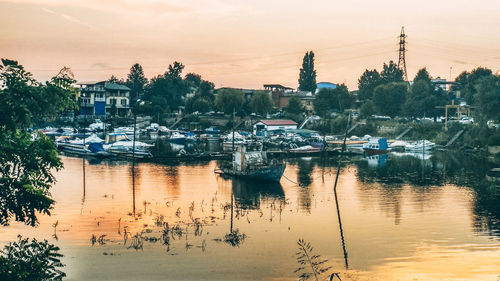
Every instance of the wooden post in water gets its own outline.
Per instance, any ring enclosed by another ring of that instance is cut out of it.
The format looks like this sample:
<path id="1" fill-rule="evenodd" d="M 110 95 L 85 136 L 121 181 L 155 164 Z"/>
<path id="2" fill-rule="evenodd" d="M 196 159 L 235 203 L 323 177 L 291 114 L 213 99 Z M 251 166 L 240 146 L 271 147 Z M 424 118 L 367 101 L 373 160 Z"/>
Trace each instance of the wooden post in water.
<path id="1" fill-rule="evenodd" d="M 234 124 L 235 120 L 235 109 L 233 106 L 233 110 L 232 127 L 232 150 L 234 153 L 235 149 L 235 142 L 234 138 L 235 132 L 234 130 L 235 128 Z"/>
<path id="2" fill-rule="evenodd" d="M 336 207 L 337 215 L 338 219 L 341 238 L 342 245 L 344 254 L 345 266 L 347 270 L 348 268 L 348 256 L 345 244 L 341 219 L 337 192 L 337 186 L 341 165 L 341 158 L 345 150 L 346 145 L 346 141 L 349 127 L 350 119 L 350 111 L 349 114 L 347 122 L 345 134 L 342 147 L 341 154 L 339 158 L 337 172 L 334 185 L 334 192 Z"/>

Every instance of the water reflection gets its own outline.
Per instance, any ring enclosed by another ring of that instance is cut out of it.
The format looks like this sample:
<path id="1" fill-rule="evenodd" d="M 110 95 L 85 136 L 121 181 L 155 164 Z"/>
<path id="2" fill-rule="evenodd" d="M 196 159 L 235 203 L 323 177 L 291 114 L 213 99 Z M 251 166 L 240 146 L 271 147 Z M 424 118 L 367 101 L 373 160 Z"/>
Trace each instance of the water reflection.
<path id="1" fill-rule="evenodd" d="M 104 161 L 99 164 L 85 165 L 84 173 L 81 159 L 63 158 L 66 169 L 57 174 L 58 183 L 52 191 L 57 202 L 53 217 L 43 216 L 35 234 L 48 239 L 55 233 L 68 257 L 68 276 L 80 280 L 92 280 L 105 269 L 112 279 L 130 280 L 133 272 L 150 279 L 160 274 L 169 279 L 200 279 L 200 275 L 213 280 L 248 279 L 296 278 L 289 270 L 294 266 L 294 248 L 298 238 L 306 238 L 329 260 L 336 271 L 347 267 L 357 280 L 405 280 L 435 274 L 436 279 L 454 279 L 460 271 L 460 277 L 469 280 L 486 280 L 496 273 L 500 255 L 499 246 L 492 238 L 499 237 L 499 190 L 485 179 L 486 171 L 495 165 L 486 159 L 472 155 L 434 153 L 429 159 L 388 154 L 385 165 L 371 166 L 364 158 L 343 158 L 337 193 L 332 190 L 339 158 L 317 158 L 293 159 L 288 164 L 284 175 L 308 185 L 301 185 L 283 178 L 280 185 L 222 178 L 212 173 L 217 163 L 209 162 L 175 165 L 160 165 L 149 163 L 137 163 L 132 173 L 130 162 L 119 163 Z M 0 229 L 2 241 L 13 240 L 18 232 L 31 231 L 16 227 Z M 484 273 L 464 272 L 460 268 L 471 268 L 466 263 L 480 265 Z M 155 276 L 144 269 L 146 264 L 155 265 Z M 82 199 L 82 184 L 86 209 L 80 210 L 79 204 Z M 432 265 L 444 261 L 452 261 L 439 269 Z M 217 273 L 207 272 L 206 268 L 218 268 Z"/>

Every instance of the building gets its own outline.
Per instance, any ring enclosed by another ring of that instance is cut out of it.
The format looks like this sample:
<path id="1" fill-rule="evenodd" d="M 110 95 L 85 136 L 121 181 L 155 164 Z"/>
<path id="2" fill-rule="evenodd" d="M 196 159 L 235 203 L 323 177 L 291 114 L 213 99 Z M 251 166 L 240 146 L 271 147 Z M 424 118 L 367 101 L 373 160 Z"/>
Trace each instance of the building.
<path id="1" fill-rule="evenodd" d="M 265 136 L 270 131 L 282 130 L 286 130 L 297 129 L 298 124 L 295 121 L 291 120 L 260 120 L 253 125 L 253 131 L 254 135 L 261 136 Z"/>
<path id="2" fill-rule="evenodd" d="M 124 116 L 130 114 L 130 91 L 131 89 L 123 85 L 111 82 L 102 81 L 95 83 L 80 83 L 80 95 L 79 99 L 80 115 L 94 115 L 101 116 L 109 114 Z"/>

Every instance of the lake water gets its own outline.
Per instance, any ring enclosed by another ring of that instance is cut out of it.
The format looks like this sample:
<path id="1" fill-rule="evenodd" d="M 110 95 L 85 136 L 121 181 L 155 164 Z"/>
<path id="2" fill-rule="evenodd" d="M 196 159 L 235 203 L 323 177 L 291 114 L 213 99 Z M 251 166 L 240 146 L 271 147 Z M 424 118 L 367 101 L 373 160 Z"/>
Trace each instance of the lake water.
<path id="1" fill-rule="evenodd" d="M 214 161 L 193 164 L 161 165 L 150 163 L 137 163 L 133 174 L 130 162 L 90 162 L 80 158 L 62 157 L 65 169 L 55 173 L 58 181 L 51 191 L 56 203 L 51 216 L 41 215 L 36 229 L 13 221 L 10 226 L 0 228 L 0 245 L 16 240 L 17 235 L 46 239 L 60 247 L 68 280 L 296 280 L 298 240 L 302 238 L 314 247 L 313 252 L 328 260 L 324 265 L 333 267 L 327 272 L 338 272 L 343 280 L 498 280 L 500 275 L 500 198 L 497 186 L 486 179 L 486 171 L 493 166 L 484 159 L 469 155 L 440 153 L 429 156 L 390 155 L 381 157 L 344 159 L 337 187 L 339 214 L 333 190 L 338 159 L 300 158 L 289 160 L 281 184 L 274 184 L 225 179 L 213 173 L 218 163 Z M 169 226 L 168 244 L 161 238 L 166 222 Z M 226 241 L 226 235 L 237 229 L 238 239 Z M 342 235 L 340 229 L 338 213 L 341 219 Z M 57 230 L 52 226 L 58 221 Z M 325 273 L 320 280 L 328 278 Z"/>

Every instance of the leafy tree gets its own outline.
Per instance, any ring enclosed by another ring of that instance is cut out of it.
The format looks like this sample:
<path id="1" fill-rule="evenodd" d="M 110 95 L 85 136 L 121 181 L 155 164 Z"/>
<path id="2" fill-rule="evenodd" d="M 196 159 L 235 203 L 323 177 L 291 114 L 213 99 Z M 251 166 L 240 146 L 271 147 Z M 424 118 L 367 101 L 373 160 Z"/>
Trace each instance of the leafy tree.
<path id="1" fill-rule="evenodd" d="M 213 103 L 209 100 L 199 95 L 195 95 L 193 96 L 192 96 L 186 100 L 185 111 L 190 113 L 198 111 L 199 112 L 204 113 L 210 111 L 212 107 Z"/>
<path id="2" fill-rule="evenodd" d="M 15 61 L 3 59 L 0 68 L 0 108 L 2 112 L 10 112 L 0 116 L 0 187 L 0 225 L 8 225 L 12 216 L 19 221 L 33 226 L 37 224 L 36 213 L 42 213 L 49 214 L 53 201 L 50 197 L 49 189 L 55 180 L 51 171 L 60 169 L 62 165 L 58 157 L 53 141 L 42 134 L 33 142 L 30 135 L 24 130 L 31 125 L 38 116 L 54 116 L 61 110 L 75 108 L 74 89 L 70 86 L 75 81 L 68 75 L 69 71 L 62 71 L 44 85 L 37 83 L 33 78 L 31 74 Z"/>
<path id="3" fill-rule="evenodd" d="M 365 117 L 365 118 L 375 114 L 376 113 L 375 106 L 372 100 L 367 100 L 360 108 L 360 116 Z"/>
<path id="4" fill-rule="evenodd" d="M 492 75 L 481 80 L 480 84 L 478 86 L 478 91 L 477 98 L 479 106 L 481 113 L 485 118 L 485 120 L 494 120 L 500 123 L 500 76 L 496 75 L 494 76 Z"/>
<path id="5" fill-rule="evenodd" d="M 181 75 L 184 65 L 178 62 L 174 62 L 173 65 L 169 65 L 169 70 L 163 75 L 159 75 L 153 78 L 146 89 L 145 95 L 144 99 L 149 102 L 153 104 L 153 100 L 157 100 L 161 98 L 162 101 L 165 100 L 167 105 L 170 110 L 176 110 L 180 106 L 184 104 L 183 100 L 185 96 L 189 90 L 185 83 L 180 75 Z M 161 107 L 164 107 L 162 102 Z"/>
<path id="6" fill-rule="evenodd" d="M 245 98 L 242 92 L 236 90 L 230 89 L 221 89 L 217 94 L 215 100 L 215 105 L 217 109 L 226 113 L 232 113 L 234 108 L 237 113 L 242 109 L 245 101 Z"/>
<path id="7" fill-rule="evenodd" d="M 327 115 L 333 111 L 341 112 L 346 109 L 349 108 L 352 102 L 352 98 L 348 91 L 347 87 L 343 84 L 334 89 L 323 89 L 318 92 L 315 96 L 313 103 L 314 109 L 317 114 L 323 116 Z"/>
<path id="8" fill-rule="evenodd" d="M 130 99 L 133 101 L 142 96 L 145 87 L 148 81 L 144 74 L 143 68 L 140 64 L 136 63 L 130 69 L 130 71 L 127 77 L 126 85 L 131 89 L 130 95 Z"/>
<path id="9" fill-rule="evenodd" d="M 287 107 L 285 109 L 286 112 L 292 114 L 297 114 L 297 115 L 301 114 L 305 112 L 305 108 L 302 103 L 299 97 L 294 96 L 289 99 Z"/>
<path id="10" fill-rule="evenodd" d="M 64 267 L 60 260 L 63 255 L 59 253 L 59 247 L 49 244 L 47 240 L 39 242 L 35 239 L 29 240 L 18 235 L 18 241 L 10 243 L 3 248 L 0 252 L 0 280 L 9 281 L 25 280 L 42 281 L 55 281 L 62 280 L 67 275 L 58 268 Z"/>
<path id="11" fill-rule="evenodd" d="M 475 104 L 476 100 L 475 97 L 477 93 L 477 88 L 480 83 L 482 79 L 492 76 L 492 71 L 487 68 L 479 67 L 470 72 L 464 71 L 455 79 L 456 85 L 454 85 L 452 89 L 456 91 L 460 91 L 462 97 L 464 97 L 469 104 Z"/>
<path id="12" fill-rule="evenodd" d="M 266 114 L 270 112 L 272 110 L 273 106 L 273 101 L 272 101 L 270 93 L 266 91 L 258 91 L 254 93 L 250 99 L 250 107 L 252 111 L 253 112 L 261 114 Z"/>
<path id="13" fill-rule="evenodd" d="M 373 93 L 375 88 L 382 83 L 382 80 L 380 75 L 376 69 L 372 70 L 365 70 L 365 71 L 359 79 L 358 82 L 358 96 L 360 100 L 372 99 L 373 97 Z"/>
<path id="14" fill-rule="evenodd" d="M 400 82 L 404 82 L 403 75 L 403 71 L 391 60 L 388 64 L 384 63 L 383 67 L 383 71 L 381 73 L 381 79 L 383 83 Z"/>
<path id="15" fill-rule="evenodd" d="M 382 85 L 375 88 L 374 97 L 373 101 L 376 109 L 379 114 L 393 117 L 398 115 L 401 113 L 402 107 L 405 102 L 405 99 L 407 91 L 407 87 L 406 83 L 393 83 L 395 82 Z"/>
<path id="16" fill-rule="evenodd" d="M 423 68 L 419 70 L 416 75 L 413 82 L 423 81 L 429 84 L 431 83 L 431 80 L 430 75 L 426 68 Z"/>
<path id="17" fill-rule="evenodd" d="M 115 77 L 117 76 L 112 75 L 109 79 L 105 81 L 107 82 L 119 84 L 125 85 L 127 83 L 122 79 Z"/>
<path id="18" fill-rule="evenodd" d="M 311 91 L 313 94 L 315 91 L 317 86 L 316 83 L 316 72 L 314 68 L 314 53 L 311 51 L 305 53 L 305 55 L 303 59 L 302 68 L 300 69 L 299 78 L 298 83 L 299 81 L 299 90 L 304 91 Z"/>

